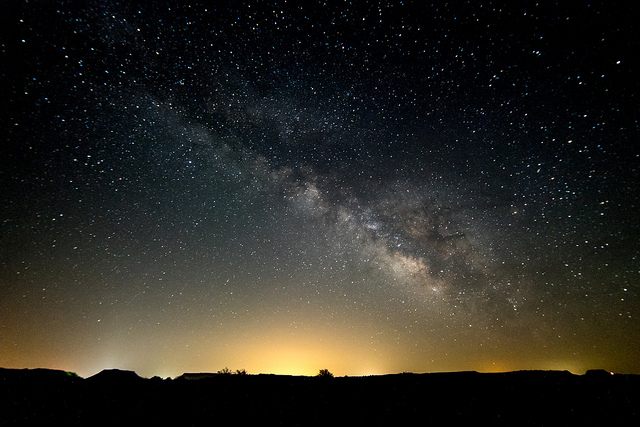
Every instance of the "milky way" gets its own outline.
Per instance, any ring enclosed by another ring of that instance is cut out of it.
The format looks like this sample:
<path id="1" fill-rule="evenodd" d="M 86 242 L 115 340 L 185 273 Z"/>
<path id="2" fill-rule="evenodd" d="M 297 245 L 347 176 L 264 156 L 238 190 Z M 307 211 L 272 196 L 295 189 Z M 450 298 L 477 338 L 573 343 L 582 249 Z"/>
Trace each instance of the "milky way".
<path id="1" fill-rule="evenodd" d="M 325 367 L 340 376 L 409 371 L 536 369 L 568 369 L 578 373 L 593 367 L 637 373 L 639 245 L 638 198 L 638 31 L 633 6 L 613 8 L 600 2 L 578 5 L 528 3 L 500 6 L 487 2 L 390 2 L 326 3 L 250 2 L 240 6 L 209 7 L 169 2 L 158 5 L 138 5 L 128 2 L 50 2 L 33 4 L 11 1 L 2 4 L 2 128 L 1 204 L 0 365 L 7 367 L 55 367 L 89 375 L 107 367 L 131 369 L 148 376 L 243 368 L 250 372 L 312 374 Z"/>

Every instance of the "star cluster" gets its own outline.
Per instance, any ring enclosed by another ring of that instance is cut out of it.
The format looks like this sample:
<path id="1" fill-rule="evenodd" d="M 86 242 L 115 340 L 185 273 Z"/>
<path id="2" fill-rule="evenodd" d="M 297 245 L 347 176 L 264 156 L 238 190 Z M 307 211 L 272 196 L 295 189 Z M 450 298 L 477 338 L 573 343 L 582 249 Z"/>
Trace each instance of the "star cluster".
<path id="1" fill-rule="evenodd" d="M 215 371 L 225 366 L 256 372 L 311 374 L 324 367 L 348 375 L 409 371 L 536 369 L 606 369 L 637 373 L 639 262 L 638 184 L 639 180 L 638 31 L 633 5 L 614 8 L 597 1 L 578 5 L 546 2 L 499 5 L 494 2 L 248 2 L 226 6 L 164 2 L 7 2 L 2 5 L 2 126 L 0 286 L 0 365 L 8 367 L 58 367 L 87 375 L 109 367 L 133 369 L 143 375 L 176 375 L 188 371 Z"/>

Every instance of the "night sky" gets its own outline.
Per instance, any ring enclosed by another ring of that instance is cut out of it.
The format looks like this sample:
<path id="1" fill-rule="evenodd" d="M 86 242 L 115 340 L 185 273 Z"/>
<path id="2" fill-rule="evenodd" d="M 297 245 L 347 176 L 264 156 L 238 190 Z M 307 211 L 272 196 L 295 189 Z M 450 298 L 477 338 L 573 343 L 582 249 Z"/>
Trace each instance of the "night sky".
<path id="1" fill-rule="evenodd" d="M 131 369 L 146 377 L 245 368 L 249 373 L 314 374 L 324 367 L 337 375 L 479 370 L 559 369 L 580 373 L 597 368 L 640 375 L 640 122 L 640 36 L 637 3 L 520 1 L 382 2 L 326 2 L 309 0 L 185 5 L 180 2 L 86 1 L 3 1 L 0 7 L 1 130 L 0 168 L 0 366 L 11 368 L 57 368 L 88 376 L 107 368 Z"/>

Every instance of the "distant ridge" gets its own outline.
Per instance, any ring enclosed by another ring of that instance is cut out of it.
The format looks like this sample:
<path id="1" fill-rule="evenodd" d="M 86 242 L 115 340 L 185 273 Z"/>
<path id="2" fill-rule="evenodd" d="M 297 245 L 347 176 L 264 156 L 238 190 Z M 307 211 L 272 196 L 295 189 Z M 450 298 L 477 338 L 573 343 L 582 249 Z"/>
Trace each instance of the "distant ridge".
<path id="1" fill-rule="evenodd" d="M 187 380 L 198 380 L 203 379 L 210 378 L 221 375 L 222 374 L 212 373 L 184 373 L 174 379 L 178 380 L 182 379 Z"/>
<path id="2" fill-rule="evenodd" d="M 373 377 L 416 376 L 471 376 L 475 375 L 488 376 L 516 376 L 520 375 L 539 376 L 573 376 L 606 377 L 615 375 L 634 376 L 640 376 L 633 374 L 623 374 L 611 372 L 603 369 L 592 369 L 583 374 L 574 374 L 567 370 L 521 370 L 497 372 L 460 371 L 438 372 L 409 372 L 353 376 L 335 377 L 339 378 L 369 378 Z M 78 376 L 75 372 L 46 368 L 0 368 L 0 377 L 7 376 L 36 376 L 44 378 L 65 378 L 72 377 L 89 380 L 123 380 L 127 381 L 138 380 L 145 380 L 149 378 L 139 376 L 135 371 L 116 369 L 105 369 L 89 377 Z M 182 374 L 172 379 L 194 380 L 212 378 L 223 376 L 237 376 L 232 373 L 228 374 L 217 372 L 192 372 Z M 265 376 L 291 378 L 310 378 L 314 376 L 282 374 L 260 373 L 256 374 L 245 374 L 249 376 Z"/>
<path id="3" fill-rule="evenodd" d="M 136 372 L 128 370 L 110 369 L 106 369 L 92 376 L 87 378 L 87 380 L 92 381 L 106 381 L 110 382 L 119 381 L 127 381 L 125 382 L 133 381 L 144 380 L 144 378 L 140 377 Z"/>
<path id="4" fill-rule="evenodd" d="M 640 375 L 612 375 L 604 370 L 590 371 L 584 375 L 575 375 L 567 371 L 519 371 L 500 373 L 463 372 L 414 374 L 406 373 L 372 376 L 331 378 L 278 375 L 226 375 L 222 373 L 186 373 L 174 379 L 143 378 L 133 371 L 111 369 L 102 371 L 86 379 L 66 371 L 41 369 L 0 369 L 0 426 L 22 425 L 205 425 L 231 424 L 290 425 L 461 425 L 465 424 L 518 425 L 640 425 Z"/>

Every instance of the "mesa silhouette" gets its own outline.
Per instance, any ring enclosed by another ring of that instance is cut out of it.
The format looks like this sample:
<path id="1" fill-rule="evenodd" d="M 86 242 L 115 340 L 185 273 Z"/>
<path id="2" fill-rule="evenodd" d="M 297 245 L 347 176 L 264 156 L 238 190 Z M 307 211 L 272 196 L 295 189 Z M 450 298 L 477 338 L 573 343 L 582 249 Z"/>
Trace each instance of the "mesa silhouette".
<path id="1" fill-rule="evenodd" d="M 505 373 L 456 372 L 452 373 L 402 374 L 361 377 L 335 377 L 327 374 L 314 377 L 236 373 L 186 373 L 174 379 L 142 378 L 132 371 L 106 370 L 86 379 L 69 372 L 44 369 L 0 369 L 0 419 L 3 425 L 61 424 L 68 425 L 148 425 L 156 423 L 186 425 L 204 424 L 217 425 L 255 422 L 264 425 L 399 425 L 406 423 L 421 425 L 436 425 L 486 422 L 492 425 L 623 425 L 638 421 L 640 404 L 640 376 L 613 374 L 603 371 L 589 371 L 583 376 L 564 371 L 521 371 Z"/>

